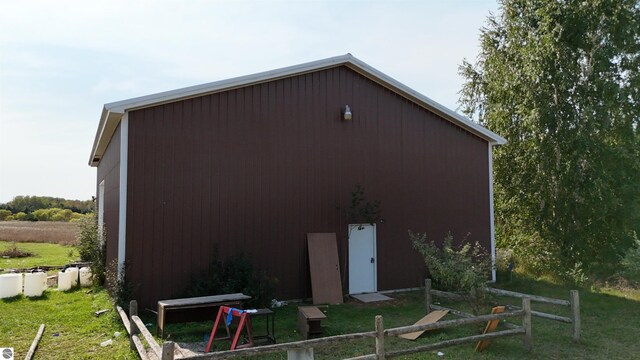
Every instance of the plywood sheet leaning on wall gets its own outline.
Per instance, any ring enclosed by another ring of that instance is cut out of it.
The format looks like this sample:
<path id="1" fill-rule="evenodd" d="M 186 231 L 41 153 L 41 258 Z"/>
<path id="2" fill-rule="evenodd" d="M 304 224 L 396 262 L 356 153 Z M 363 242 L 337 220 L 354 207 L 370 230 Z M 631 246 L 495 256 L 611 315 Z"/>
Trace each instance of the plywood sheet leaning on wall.
<path id="1" fill-rule="evenodd" d="M 307 239 L 312 291 L 313 304 L 339 304 L 343 303 L 342 288 L 337 248 L 336 233 L 307 233 Z"/>

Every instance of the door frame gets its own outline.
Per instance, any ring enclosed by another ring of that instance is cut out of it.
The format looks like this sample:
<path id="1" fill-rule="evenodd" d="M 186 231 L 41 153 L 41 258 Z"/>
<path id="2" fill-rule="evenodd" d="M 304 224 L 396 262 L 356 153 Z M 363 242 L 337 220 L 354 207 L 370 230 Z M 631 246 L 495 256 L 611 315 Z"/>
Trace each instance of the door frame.
<path id="1" fill-rule="evenodd" d="M 376 224 L 362 223 L 355 224 L 348 224 L 348 237 L 347 242 L 348 252 L 347 256 L 350 257 L 351 253 L 351 241 L 350 243 L 352 227 L 356 227 L 365 226 L 372 227 L 373 233 L 373 256 L 374 260 L 373 273 L 373 290 L 370 292 L 377 292 L 377 269 L 378 265 L 377 248 L 377 229 Z M 364 292 L 352 292 L 351 289 L 352 282 L 351 281 L 351 263 L 350 260 L 348 264 L 349 274 L 349 294 L 358 294 Z M 355 231 L 359 231 L 356 228 Z"/>

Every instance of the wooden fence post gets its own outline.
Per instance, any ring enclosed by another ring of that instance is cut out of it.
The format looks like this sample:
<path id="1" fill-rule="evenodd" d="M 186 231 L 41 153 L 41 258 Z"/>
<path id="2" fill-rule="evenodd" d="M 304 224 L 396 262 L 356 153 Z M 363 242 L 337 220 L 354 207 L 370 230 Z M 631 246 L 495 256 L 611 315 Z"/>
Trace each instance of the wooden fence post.
<path id="1" fill-rule="evenodd" d="M 570 296 L 571 314 L 573 329 L 573 338 L 576 342 L 580 340 L 581 326 L 580 312 L 579 297 L 579 292 L 576 290 L 570 290 Z"/>
<path id="2" fill-rule="evenodd" d="M 426 314 L 429 314 L 430 312 L 432 302 L 431 287 L 431 279 L 425 279 L 425 306 Z"/>
<path id="3" fill-rule="evenodd" d="M 140 332 L 135 322 L 131 320 L 130 323 L 130 337 L 129 335 L 130 343 L 130 349 L 132 350 L 136 350 L 136 346 L 133 340 L 133 336 L 139 334 Z M 137 302 L 136 300 L 132 300 L 131 302 L 130 300 L 129 313 L 129 319 L 132 319 L 133 316 L 137 316 L 138 314 L 138 309 Z"/>
<path id="4" fill-rule="evenodd" d="M 163 343 L 162 348 L 161 360 L 174 360 L 175 343 L 171 341 L 167 341 Z"/>
<path id="5" fill-rule="evenodd" d="M 376 340 L 375 342 L 376 350 L 376 354 L 377 360 L 385 360 L 384 339 L 384 329 L 383 318 L 380 314 L 375 317 Z"/>
<path id="6" fill-rule="evenodd" d="M 526 351 L 530 351 L 532 348 L 531 314 L 531 304 L 529 298 L 522 298 L 522 308 L 525 312 L 523 319 L 523 327 L 525 331 L 523 342 L 523 345 Z"/>

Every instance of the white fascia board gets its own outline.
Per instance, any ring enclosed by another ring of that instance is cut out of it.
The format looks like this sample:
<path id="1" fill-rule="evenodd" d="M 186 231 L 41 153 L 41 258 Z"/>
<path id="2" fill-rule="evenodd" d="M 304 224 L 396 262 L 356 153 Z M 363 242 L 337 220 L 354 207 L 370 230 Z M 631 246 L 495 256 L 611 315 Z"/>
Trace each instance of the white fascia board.
<path id="1" fill-rule="evenodd" d="M 283 68 L 209 83 L 187 87 L 183 88 L 115 102 L 106 104 L 104 107 L 110 111 L 121 113 L 127 111 L 165 103 L 172 102 L 217 92 L 264 82 L 306 73 L 332 67 L 346 63 L 353 59 L 352 55 L 349 54 L 330 58 Z"/>
<path id="2" fill-rule="evenodd" d="M 420 104 L 421 102 L 428 109 L 432 111 L 434 110 L 445 118 L 466 129 L 478 135 L 493 144 L 498 145 L 506 144 L 507 140 L 499 135 L 485 128 L 462 115 L 433 100 L 422 94 L 403 84 L 352 56 L 350 62 L 358 68 L 350 67 L 357 72 L 362 73 L 360 70 L 364 70 L 370 74 L 367 77 L 396 92 L 404 95 L 411 100 Z"/>
<path id="3" fill-rule="evenodd" d="M 117 113 L 106 109 L 105 107 L 102 112 L 92 149 L 88 164 L 93 167 L 97 166 L 118 124 L 125 113 Z M 97 160 L 93 160 L 97 157 Z"/>

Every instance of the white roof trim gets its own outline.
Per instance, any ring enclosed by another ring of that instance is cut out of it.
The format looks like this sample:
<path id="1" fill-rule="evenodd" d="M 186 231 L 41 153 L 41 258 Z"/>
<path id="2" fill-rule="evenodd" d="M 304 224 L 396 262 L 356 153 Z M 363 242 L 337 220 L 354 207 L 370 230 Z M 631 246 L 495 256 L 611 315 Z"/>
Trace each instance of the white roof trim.
<path id="1" fill-rule="evenodd" d="M 100 119 L 89 162 L 89 166 L 97 166 L 116 127 L 125 112 L 177 101 L 246 86 L 317 71 L 338 66 L 345 66 L 434 112 L 453 123 L 488 141 L 491 145 L 501 145 L 507 143 L 506 139 L 474 122 L 460 114 L 423 95 L 368 65 L 350 54 L 339 56 L 250 75 L 188 87 L 129 99 L 105 104 Z"/>

